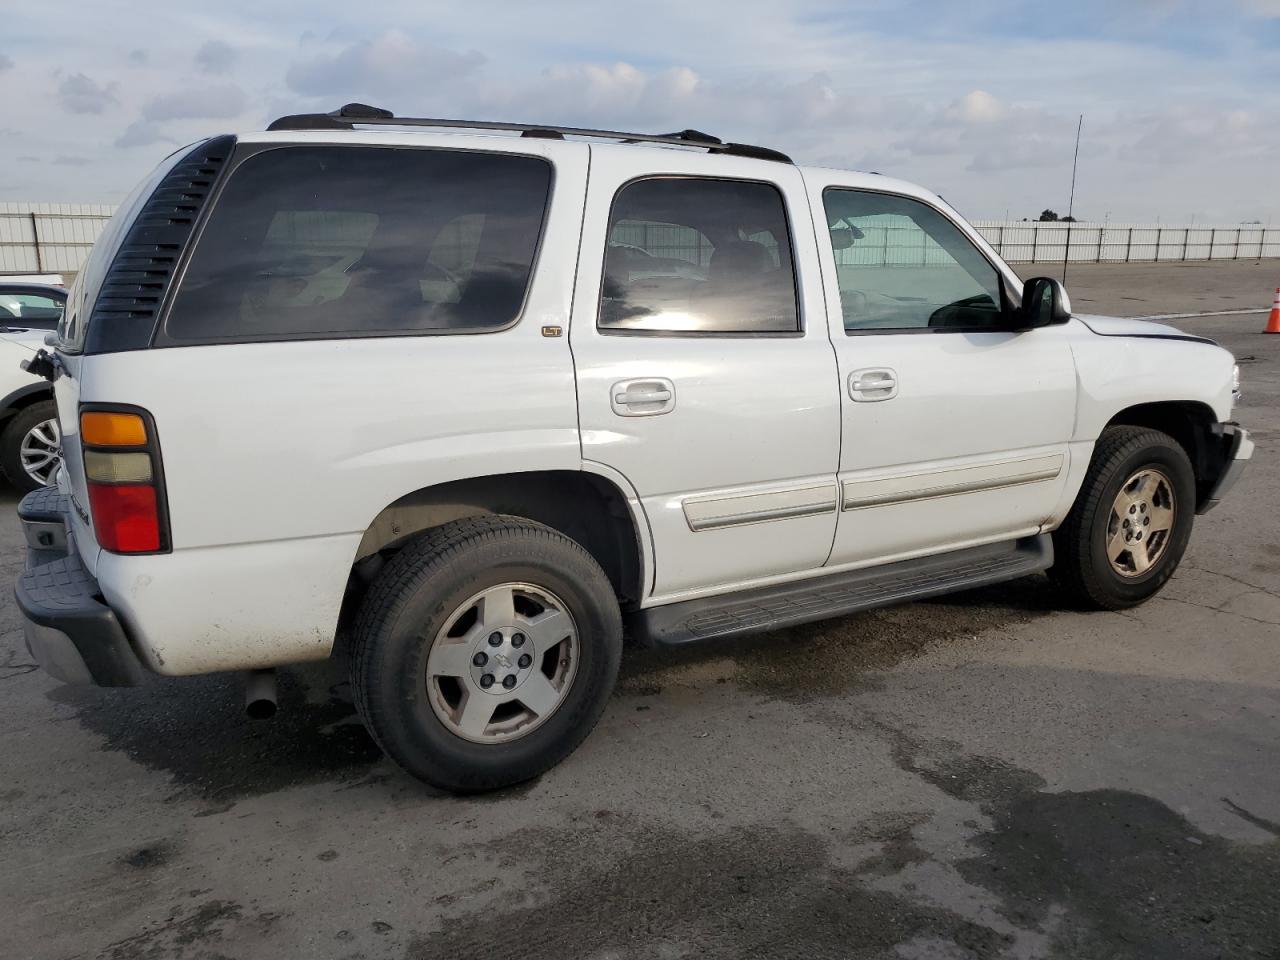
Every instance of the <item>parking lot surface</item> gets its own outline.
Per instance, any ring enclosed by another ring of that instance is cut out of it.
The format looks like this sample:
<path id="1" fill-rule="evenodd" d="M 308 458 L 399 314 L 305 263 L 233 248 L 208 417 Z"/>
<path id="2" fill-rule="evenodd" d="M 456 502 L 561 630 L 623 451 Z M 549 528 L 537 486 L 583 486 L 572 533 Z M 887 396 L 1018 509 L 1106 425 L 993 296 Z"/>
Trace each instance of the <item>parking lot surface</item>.
<path id="1" fill-rule="evenodd" d="M 605 958 L 756 957 L 1077 958 L 1276 957 L 1280 938 L 1280 423 L 1280 338 L 1260 335 L 1280 262 L 1072 267 L 1068 283 L 1079 311 L 1140 315 L 1260 306 L 1259 313 L 1177 321 L 1186 330 L 1216 338 L 1240 357 L 1246 399 L 1237 414 L 1259 444 L 1252 466 L 1225 505 L 1197 521 L 1189 554 L 1164 593 L 1126 613 L 1063 612 L 1044 577 L 688 651 L 629 651 L 618 690 L 599 728 L 569 761 L 524 787 L 468 800 L 433 794 L 384 761 L 353 714 L 340 663 L 289 671 L 281 678 L 280 715 L 268 724 L 245 720 L 236 678 L 159 679 L 143 690 L 106 691 L 63 688 L 33 668 L 7 586 L 23 563 L 13 493 L 0 497 L 0 864 L 0 956 L 20 958 Z"/>

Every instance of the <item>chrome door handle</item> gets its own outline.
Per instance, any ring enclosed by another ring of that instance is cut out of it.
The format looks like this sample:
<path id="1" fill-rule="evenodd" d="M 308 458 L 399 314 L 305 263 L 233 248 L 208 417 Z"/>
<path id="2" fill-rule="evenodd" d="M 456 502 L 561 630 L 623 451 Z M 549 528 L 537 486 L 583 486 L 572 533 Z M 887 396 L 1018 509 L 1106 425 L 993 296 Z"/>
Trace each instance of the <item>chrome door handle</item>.
<path id="1" fill-rule="evenodd" d="M 851 372 L 848 379 L 850 398 L 857 402 L 873 402 L 891 399 L 897 395 L 899 384 L 896 372 L 888 368 L 865 368 Z"/>
<path id="2" fill-rule="evenodd" d="M 611 407 L 616 415 L 629 417 L 652 416 L 670 412 L 675 407 L 675 390 L 671 381 L 663 378 L 644 378 L 617 382 L 611 387 L 610 394 Z"/>

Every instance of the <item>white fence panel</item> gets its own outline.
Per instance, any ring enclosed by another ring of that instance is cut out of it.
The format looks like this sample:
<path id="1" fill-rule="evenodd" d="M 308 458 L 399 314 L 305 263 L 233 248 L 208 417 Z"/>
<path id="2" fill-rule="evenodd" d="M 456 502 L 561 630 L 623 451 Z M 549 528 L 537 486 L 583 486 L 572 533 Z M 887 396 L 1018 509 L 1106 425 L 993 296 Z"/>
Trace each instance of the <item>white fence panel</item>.
<path id="1" fill-rule="evenodd" d="M 113 205 L 103 204 L 25 203 L 0 202 L 0 273 L 68 273 L 78 271 L 96 239 L 115 210 Z"/>
<path id="2" fill-rule="evenodd" d="M 1059 262 L 1138 262 L 1237 259 L 1280 257 L 1280 228 L 1251 224 L 1213 225 L 1186 225 L 1042 222 L 1038 221 L 976 221 L 974 226 L 1008 262 L 1042 263 Z"/>

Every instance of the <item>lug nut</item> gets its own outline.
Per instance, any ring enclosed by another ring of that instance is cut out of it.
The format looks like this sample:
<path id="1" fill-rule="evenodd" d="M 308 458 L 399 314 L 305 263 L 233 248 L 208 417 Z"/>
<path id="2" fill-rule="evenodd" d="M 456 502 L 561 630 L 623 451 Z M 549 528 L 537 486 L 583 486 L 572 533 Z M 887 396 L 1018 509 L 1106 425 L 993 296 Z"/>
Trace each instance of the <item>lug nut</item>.
<path id="1" fill-rule="evenodd" d="M 502 637 L 500 633 L 495 631 L 488 636 L 488 644 L 493 647 L 501 646 L 502 641 Z"/>
<path id="2" fill-rule="evenodd" d="M 487 663 L 488 659 L 487 655 L 483 652 L 477 652 L 473 657 L 472 663 L 478 667 L 482 667 Z"/>
<path id="3" fill-rule="evenodd" d="M 1133 514 L 1137 512 L 1137 506 L 1135 505 L 1131 505 L 1129 509 L 1129 514 Z"/>
<path id="4" fill-rule="evenodd" d="M 1150 523 L 1150 518 L 1148 517 L 1144 517 L 1143 520 L 1143 525 L 1149 525 Z"/>
<path id="5" fill-rule="evenodd" d="M 503 686 L 507 689 L 513 689 L 517 682 L 517 678 L 514 674 L 510 674 L 503 678 Z"/>
<path id="6" fill-rule="evenodd" d="M 1130 522 L 1127 518 L 1123 522 L 1123 527 L 1125 528 L 1129 528 L 1130 526 Z"/>
<path id="7" fill-rule="evenodd" d="M 511 641 L 513 647 L 518 648 L 524 645 L 526 638 L 522 633 L 517 633 L 512 636 Z"/>
<path id="8" fill-rule="evenodd" d="M 518 661 L 518 666 L 522 669 L 528 668 L 532 662 L 532 657 L 528 654 L 523 654 Z"/>
<path id="9" fill-rule="evenodd" d="M 486 673 L 480 678 L 480 684 L 484 689 L 488 689 L 494 684 L 495 680 L 494 675 Z"/>

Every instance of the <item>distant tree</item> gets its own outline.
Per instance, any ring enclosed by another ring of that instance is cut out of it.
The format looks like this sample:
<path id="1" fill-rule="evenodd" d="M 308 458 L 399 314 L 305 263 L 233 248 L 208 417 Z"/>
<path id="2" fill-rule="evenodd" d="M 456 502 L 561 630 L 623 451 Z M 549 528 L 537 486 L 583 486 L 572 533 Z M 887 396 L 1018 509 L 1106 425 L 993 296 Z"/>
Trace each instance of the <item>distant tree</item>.
<path id="1" fill-rule="evenodd" d="M 1045 209 L 1039 216 L 1038 220 L 1042 222 L 1055 222 L 1060 220 L 1059 215 L 1054 211 L 1050 209 Z"/>
<path id="2" fill-rule="evenodd" d="M 1061 218 L 1061 222 L 1077 222 L 1076 218 L 1070 215 L 1068 215 Z"/>

